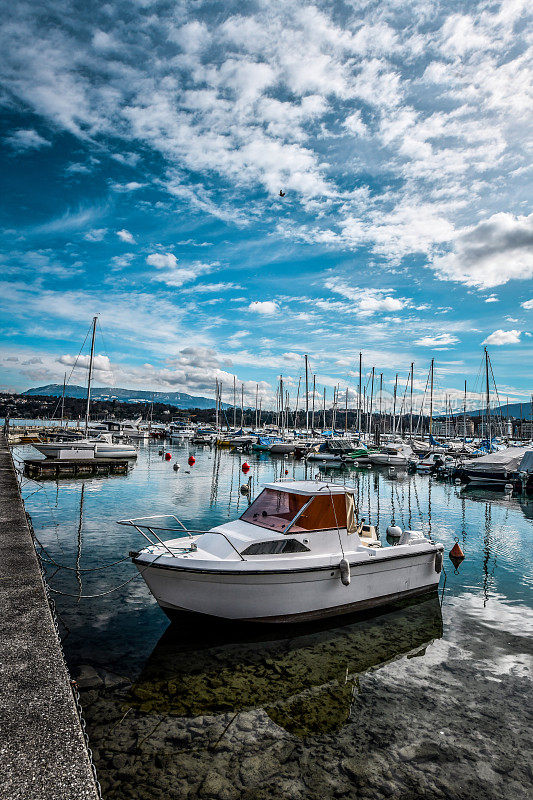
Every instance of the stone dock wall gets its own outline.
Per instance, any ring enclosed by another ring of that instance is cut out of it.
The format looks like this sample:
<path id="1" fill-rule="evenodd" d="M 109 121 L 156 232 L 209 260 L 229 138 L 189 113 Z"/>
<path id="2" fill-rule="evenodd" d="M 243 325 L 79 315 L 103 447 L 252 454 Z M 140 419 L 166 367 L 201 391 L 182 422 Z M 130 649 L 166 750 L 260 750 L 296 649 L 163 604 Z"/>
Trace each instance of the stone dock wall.
<path id="1" fill-rule="evenodd" d="M 11 455 L 4 434 L 0 432 L 0 795 L 3 800 L 97 800 L 98 792 L 60 644 L 47 598 Z"/>

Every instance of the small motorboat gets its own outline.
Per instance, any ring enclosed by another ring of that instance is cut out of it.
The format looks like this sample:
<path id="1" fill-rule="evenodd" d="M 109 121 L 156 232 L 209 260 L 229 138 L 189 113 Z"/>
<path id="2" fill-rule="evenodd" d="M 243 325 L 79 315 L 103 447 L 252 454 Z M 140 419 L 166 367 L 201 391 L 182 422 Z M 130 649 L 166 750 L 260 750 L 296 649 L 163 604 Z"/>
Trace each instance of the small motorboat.
<path id="1" fill-rule="evenodd" d="M 404 443 L 393 444 L 388 445 L 380 449 L 380 451 L 369 454 L 371 465 L 397 466 L 406 467 L 413 454 L 412 448 L 408 445 Z"/>
<path id="2" fill-rule="evenodd" d="M 438 466 L 441 466 L 444 462 L 444 457 L 441 453 L 430 452 L 419 458 L 419 460 L 414 462 L 415 469 L 419 472 L 428 473 L 436 470 Z"/>
<path id="3" fill-rule="evenodd" d="M 34 447 L 48 458 L 74 459 L 93 458 L 137 458 L 138 453 L 134 446 L 123 441 L 117 443 L 113 442 L 112 435 L 109 433 L 90 438 L 79 440 L 71 440 L 42 443 L 35 443 Z"/>
<path id="4" fill-rule="evenodd" d="M 397 545 L 382 548 L 374 528 L 358 520 L 353 489 L 333 483 L 317 481 L 287 481 L 268 484 L 239 519 L 217 526 L 208 531 L 192 533 L 175 517 L 182 529 L 172 528 L 178 537 L 163 542 L 161 531 L 170 529 L 157 523 L 158 517 L 122 520 L 121 524 L 131 525 L 150 542 L 149 546 L 130 555 L 154 597 L 167 614 L 186 611 L 228 619 L 272 623 L 286 623 L 339 615 L 388 604 L 402 597 L 422 594 L 438 586 L 442 563 L 443 547 L 416 531 L 403 531 Z"/>

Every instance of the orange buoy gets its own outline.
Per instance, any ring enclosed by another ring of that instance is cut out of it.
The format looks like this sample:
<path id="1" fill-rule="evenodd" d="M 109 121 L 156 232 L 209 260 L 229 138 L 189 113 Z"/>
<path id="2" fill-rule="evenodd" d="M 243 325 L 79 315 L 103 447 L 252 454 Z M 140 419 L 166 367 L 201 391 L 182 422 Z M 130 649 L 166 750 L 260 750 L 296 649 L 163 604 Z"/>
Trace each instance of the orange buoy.
<path id="1" fill-rule="evenodd" d="M 195 464 L 195 459 L 193 455 L 190 455 L 188 459 L 188 464 L 191 466 Z"/>
<path id="2" fill-rule="evenodd" d="M 165 460 L 167 460 L 167 461 L 171 459 L 171 453 L 167 452 L 165 455 Z"/>
<path id="3" fill-rule="evenodd" d="M 451 558 L 452 557 L 464 559 L 464 554 L 458 542 L 456 541 L 454 545 L 449 554 Z"/>
<path id="4" fill-rule="evenodd" d="M 449 557 L 451 561 L 454 566 L 456 573 L 459 566 L 465 558 L 464 554 L 457 540 L 449 553 Z"/>
<path id="5" fill-rule="evenodd" d="M 288 470 L 285 470 L 285 475 L 288 475 Z"/>
<path id="6" fill-rule="evenodd" d="M 242 464 L 242 466 L 241 468 L 243 473 L 249 472 L 250 466 L 246 461 Z"/>

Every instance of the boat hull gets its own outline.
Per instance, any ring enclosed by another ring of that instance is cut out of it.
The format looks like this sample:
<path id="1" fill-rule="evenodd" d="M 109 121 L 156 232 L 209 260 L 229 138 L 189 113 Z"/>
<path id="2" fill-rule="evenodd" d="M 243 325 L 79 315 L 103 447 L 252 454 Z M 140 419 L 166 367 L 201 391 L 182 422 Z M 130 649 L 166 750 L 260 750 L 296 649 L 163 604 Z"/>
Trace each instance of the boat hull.
<path id="1" fill-rule="evenodd" d="M 403 467 L 407 466 L 408 462 L 408 458 L 404 456 L 400 456 L 384 454 L 377 454 L 369 456 L 372 465 L 381 466 L 399 466 Z"/>
<path id="2" fill-rule="evenodd" d="M 443 548 L 432 548 L 421 552 L 399 556 L 374 557 L 370 561 L 358 562 L 350 565 L 351 583 L 347 586 L 341 582 L 338 565 L 297 570 L 245 572 L 218 570 L 195 570 L 154 565 L 150 567 L 141 559 L 134 560 L 154 597 L 166 613 L 187 611 L 227 619 L 268 623 L 286 623 L 330 617 L 385 605 L 400 598 L 432 591 L 438 584 L 440 576 L 435 567 L 436 553 Z"/>
<path id="3" fill-rule="evenodd" d="M 286 454 L 290 454 L 294 453 L 296 445 L 295 443 L 275 443 L 270 447 L 269 452 L 275 455 Z"/>
<path id="4" fill-rule="evenodd" d="M 130 446 L 91 442 L 79 442 L 69 446 L 57 443 L 35 444 L 35 448 L 47 458 L 68 458 L 68 451 L 71 450 L 76 453 L 76 458 L 80 458 L 81 453 L 86 452 L 88 458 L 103 458 L 110 459 L 137 458 L 137 452 L 134 447 Z"/>

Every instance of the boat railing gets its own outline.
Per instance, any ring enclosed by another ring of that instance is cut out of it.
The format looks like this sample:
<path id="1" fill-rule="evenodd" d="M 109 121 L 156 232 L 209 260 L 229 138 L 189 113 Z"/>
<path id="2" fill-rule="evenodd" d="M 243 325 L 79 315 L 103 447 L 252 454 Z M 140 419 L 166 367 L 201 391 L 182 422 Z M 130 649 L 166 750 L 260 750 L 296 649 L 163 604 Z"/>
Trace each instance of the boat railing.
<path id="1" fill-rule="evenodd" d="M 161 545 L 172 557 L 177 557 L 178 553 L 174 552 L 158 535 L 155 531 L 179 532 L 185 534 L 190 538 L 194 538 L 194 536 L 208 533 L 221 536 L 226 541 L 239 557 L 242 561 L 246 560 L 227 536 L 222 531 L 212 530 L 200 530 L 187 528 L 176 515 L 155 515 L 146 517 L 118 520 L 117 524 L 133 527 L 148 541 L 151 546 Z M 169 526 L 153 524 L 153 520 L 163 520 L 166 519 L 172 519 L 178 523 L 179 527 L 170 528 Z M 153 539 L 143 531 L 148 530 Z"/>

